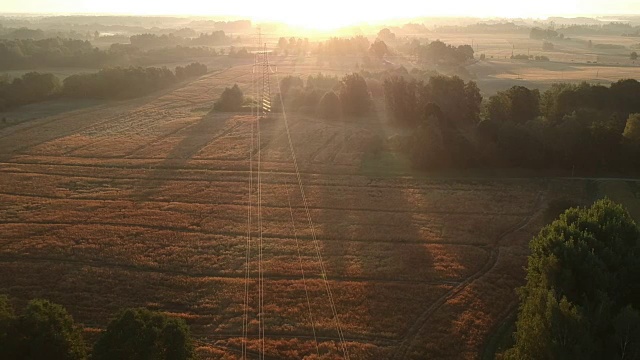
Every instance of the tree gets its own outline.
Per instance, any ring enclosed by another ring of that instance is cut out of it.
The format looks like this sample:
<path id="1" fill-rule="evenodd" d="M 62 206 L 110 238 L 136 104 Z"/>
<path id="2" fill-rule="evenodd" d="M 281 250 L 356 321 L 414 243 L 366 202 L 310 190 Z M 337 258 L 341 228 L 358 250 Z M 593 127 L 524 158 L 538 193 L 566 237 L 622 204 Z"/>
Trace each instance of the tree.
<path id="1" fill-rule="evenodd" d="M 630 306 L 623 308 L 613 321 L 614 333 L 612 336 L 612 341 L 619 359 L 640 359 L 640 314 L 637 310 Z"/>
<path id="2" fill-rule="evenodd" d="M 9 359 L 16 355 L 12 353 L 13 344 L 9 343 L 11 333 L 13 329 L 16 319 L 13 309 L 9 301 L 8 297 L 4 295 L 0 295 L 0 358 L 5 359 Z"/>
<path id="3" fill-rule="evenodd" d="M 387 46 L 384 41 L 376 41 L 370 46 L 370 51 L 373 55 L 379 59 L 381 59 L 386 55 L 387 55 L 389 51 Z"/>
<path id="4" fill-rule="evenodd" d="M 339 96 L 342 106 L 343 114 L 350 116 L 363 116 L 368 114 L 371 110 L 372 106 L 372 102 L 366 81 L 362 76 L 356 73 L 344 76 L 341 82 L 341 86 Z"/>
<path id="5" fill-rule="evenodd" d="M 94 346 L 93 359 L 98 360 L 109 360 L 113 359 L 132 360 L 160 359 L 165 360 L 187 360 L 195 358 L 194 349 L 188 326 L 182 319 L 171 318 L 166 315 L 144 309 L 126 309 L 118 314 L 109 324 Z"/>
<path id="6" fill-rule="evenodd" d="M 509 121 L 511 116 L 510 111 L 510 100 L 506 94 L 501 94 L 499 91 L 498 94 L 490 97 L 486 106 L 487 119 L 499 123 L 503 123 Z"/>
<path id="7" fill-rule="evenodd" d="M 429 104 L 425 110 L 424 117 L 413 135 L 409 148 L 412 162 L 414 166 L 420 169 L 437 169 L 442 168 L 449 164 L 450 160 L 450 152 L 446 151 L 447 144 L 441 126 L 441 112 L 437 105 L 433 104 Z"/>
<path id="8" fill-rule="evenodd" d="M 285 77 L 280 80 L 280 89 L 282 98 L 286 100 L 289 93 L 291 89 L 296 88 L 300 88 L 304 87 L 304 81 L 298 76 L 294 76 L 290 75 Z"/>
<path id="9" fill-rule="evenodd" d="M 427 45 L 419 46 L 416 50 L 421 61 L 433 63 L 456 64 L 462 64 L 465 62 L 474 58 L 474 49 L 469 45 L 461 45 L 457 47 L 445 44 L 444 42 L 437 40 Z"/>
<path id="10" fill-rule="evenodd" d="M 214 109 L 219 111 L 228 112 L 240 111 L 243 105 L 244 99 L 243 93 L 236 83 L 232 88 L 226 88 L 221 95 L 220 99 L 214 104 Z"/>
<path id="11" fill-rule="evenodd" d="M 444 114 L 445 118 L 457 126 L 464 127 L 471 125 L 476 125 L 479 119 L 480 105 L 482 97 L 478 88 L 474 81 L 466 83 L 457 76 L 450 77 L 438 75 L 430 78 L 428 83 L 420 96 L 421 106 L 431 103 L 437 104 Z"/>
<path id="12" fill-rule="evenodd" d="M 527 284 L 519 290 L 521 302 L 516 325 L 515 345 L 504 354 L 507 359 L 574 359 L 631 358 L 630 354 L 637 353 L 639 318 L 637 311 L 640 301 L 640 231 L 625 208 L 607 199 L 597 201 L 591 208 L 571 208 L 550 225 L 542 229 L 530 244 L 531 254 L 528 259 Z"/>
<path id="13" fill-rule="evenodd" d="M 533 39 L 552 39 L 558 37 L 558 33 L 556 31 L 551 28 L 545 30 L 537 27 L 535 27 L 531 29 L 530 34 L 530 38 Z"/>
<path id="14" fill-rule="evenodd" d="M 490 98 L 488 108 L 488 115 L 491 120 L 498 121 L 511 121 L 517 123 L 525 123 L 533 119 L 539 115 L 539 111 L 540 95 L 538 90 L 533 90 L 520 86 L 515 86 L 505 91 L 499 92 L 494 96 Z"/>
<path id="15" fill-rule="evenodd" d="M 635 51 L 630 54 L 630 59 L 635 61 L 636 59 L 637 61 L 638 57 L 637 51 L 636 53 Z"/>
<path id="16" fill-rule="evenodd" d="M 63 307 L 45 300 L 36 299 L 29 302 L 24 313 L 14 321 L 7 339 L 8 347 L 14 358 L 36 360 L 40 359 L 61 360 L 86 359 L 86 349 L 83 341 L 81 329 L 75 325 L 72 318 Z"/>
<path id="17" fill-rule="evenodd" d="M 377 38 L 381 40 L 381 41 L 393 43 L 396 39 L 396 35 L 389 29 L 387 28 L 383 28 L 385 29 L 380 30 L 377 35 Z"/>
<path id="18" fill-rule="evenodd" d="M 640 145 L 640 114 L 636 113 L 634 114 L 630 114 L 626 122 L 626 125 L 624 129 L 623 136 L 625 139 L 631 143 Z"/>
<path id="19" fill-rule="evenodd" d="M 207 66 L 198 62 L 194 62 L 184 67 L 178 66 L 175 70 L 176 77 L 179 79 L 184 79 L 190 77 L 200 76 L 207 73 Z"/>
<path id="20" fill-rule="evenodd" d="M 286 38 L 282 37 L 280 37 L 278 43 L 278 48 L 282 51 L 283 51 L 287 50 L 288 46 L 288 42 Z"/>
<path id="21" fill-rule="evenodd" d="M 342 112 L 340 99 L 336 93 L 332 91 L 329 91 L 324 94 L 321 99 L 318 106 L 318 115 L 323 118 L 328 119 L 337 119 L 341 118 Z"/>
<path id="22" fill-rule="evenodd" d="M 418 108 L 419 103 L 418 94 L 419 88 L 424 88 L 424 84 L 413 79 L 408 81 L 402 76 L 393 76 L 385 80 L 383 85 L 387 110 L 391 116 L 394 122 L 401 125 L 418 126 L 420 118 Z"/>
<path id="23" fill-rule="evenodd" d="M 631 113 L 640 113 L 640 101 L 637 100 L 640 96 L 640 82 L 634 79 L 623 79 L 611 84 L 609 89 L 610 97 L 613 106 L 618 113 L 622 114 L 626 118 Z"/>

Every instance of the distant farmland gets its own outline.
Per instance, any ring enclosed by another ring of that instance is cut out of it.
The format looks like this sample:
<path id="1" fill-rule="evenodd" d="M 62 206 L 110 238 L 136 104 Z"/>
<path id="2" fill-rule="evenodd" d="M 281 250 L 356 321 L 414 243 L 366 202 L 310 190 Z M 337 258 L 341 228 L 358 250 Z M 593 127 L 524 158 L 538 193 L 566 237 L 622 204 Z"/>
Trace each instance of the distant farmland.
<path id="1" fill-rule="evenodd" d="M 90 336 L 106 326 L 110 315 L 122 307 L 148 307 L 182 317 L 190 324 L 203 358 L 220 359 L 239 358 L 242 329 L 248 182 L 248 161 L 251 115 L 239 113 L 213 113 L 208 110 L 225 87 L 237 82 L 247 91 L 252 74 L 247 64 L 214 71 L 192 83 L 142 99 L 97 105 L 0 128 L 0 291 L 23 301 L 39 296 L 64 305 Z M 376 136 L 392 135 L 381 120 L 325 121 L 289 113 L 292 136 L 309 205 L 349 350 L 353 359 L 476 358 L 487 339 L 516 306 L 515 287 L 522 285 L 528 241 L 547 220 L 547 204 L 559 198 L 585 203 L 603 191 L 626 199 L 635 185 L 624 181 L 538 178 L 431 178 L 420 175 L 373 175 L 363 169 L 369 145 Z M 268 358 L 296 359 L 316 356 L 289 212 L 287 191 L 290 195 L 322 358 L 339 358 L 336 333 L 311 240 L 281 116 L 277 114 L 262 123 L 263 211 L 266 346 Z M 280 67 L 280 73 L 317 74 L 319 66 L 293 63 Z M 250 309 L 252 349 L 257 349 L 256 306 Z"/>

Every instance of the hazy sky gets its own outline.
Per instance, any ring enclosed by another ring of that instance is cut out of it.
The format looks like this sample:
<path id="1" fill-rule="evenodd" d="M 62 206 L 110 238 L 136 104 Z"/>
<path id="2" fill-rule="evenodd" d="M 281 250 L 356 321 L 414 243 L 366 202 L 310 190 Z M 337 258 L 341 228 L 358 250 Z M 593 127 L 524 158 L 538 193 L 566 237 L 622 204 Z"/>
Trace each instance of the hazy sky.
<path id="1" fill-rule="evenodd" d="M 268 0 L 264 1 L 250 0 L 211 0 L 207 1 L 189 0 L 103 0 L 99 1 L 79 0 L 0 0 L 0 12 L 55 13 L 165 14 L 224 15 L 242 16 L 256 20 L 270 20 L 283 21 L 295 25 L 329 28 L 366 21 L 372 22 L 389 19 L 428 16 L 466 16 L 487 17 L 491 16 L 510 17 L 541 17 L 557 15 L 627 14 L 640 14 L 640 0 L 509 0 L 459 0 L 455 1 L 399 0 L 370 0 L 366 1 L 338 0 Z"/>

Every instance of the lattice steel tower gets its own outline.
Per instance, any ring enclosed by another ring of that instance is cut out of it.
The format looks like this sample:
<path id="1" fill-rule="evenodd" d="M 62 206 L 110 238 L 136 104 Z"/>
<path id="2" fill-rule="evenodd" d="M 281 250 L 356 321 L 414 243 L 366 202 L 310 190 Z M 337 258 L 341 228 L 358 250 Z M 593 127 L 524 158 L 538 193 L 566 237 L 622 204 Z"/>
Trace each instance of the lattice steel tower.
<path id="1" fill-rule="evenodd" d="M 258 118 L 266 118 L 271 111 L 271 96 L 270 81 L 271 69 L 269 61 L 269 53 L 267 50 L 266 43 L 261 45 L 262 37 L 261 33 L 259 29 L 258 40 L 261 49 L 255 52 L 253 70 L 255 97 L 254 102 L 256 110 L 256 114 Z"/>

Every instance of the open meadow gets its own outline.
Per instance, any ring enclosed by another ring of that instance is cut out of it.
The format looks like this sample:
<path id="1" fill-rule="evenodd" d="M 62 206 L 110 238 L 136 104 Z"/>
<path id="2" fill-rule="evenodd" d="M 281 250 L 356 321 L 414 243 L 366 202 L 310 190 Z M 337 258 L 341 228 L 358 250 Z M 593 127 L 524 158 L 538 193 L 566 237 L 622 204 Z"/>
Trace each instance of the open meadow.
<path id="1" fill-rule="evenodd" d="M 199 356 L 206 359 L 240 359 L 242 335 L 252 116 L 247 113 L 220 113 L 209 110 L 225 87 L 238 83 L 245 93 L 250 90 L 252 59 L 229 66 L 219 65 L 204 76 L 136 100 L 103 102 L 23 119 L 0 129 L 0 292 L 23 301 L 41 296 L 66 307 L 92 340 L 120 307 L 146 307 L 185 318 L 197 340 Z M 522 285 L 529 241 L 549 219 L 549 205 L 560 199 L 585 204 L 605 193 L 626 204 L 637 200 L 636 182 L 611 179 L 452 177 L 431 177 L 424 174 L 385 172 L 383 166 L 372 172 L 368 150 L 375 139 L 395 134 L 383 117 L 341 121 L 323 120 L 289 112 L 287 116 L 304 190 L 349 353 L 352 359 L 477 359 L 489 337 L 517 307 L 515 288 Z M 272 359 L 341 359 L 337 334 L 290 152 L 283 113 L 260 122 L 261 146 L 262 212 L 266 357 Z M 323 73 L 345 74 L 349 69 L 277 57 L 278 76 Z M 257 359 L 257 220 L 251 250 L 250 350 Z M 495 79 L 512 80 L 512 76 L 544 77 L 557 70 L 521 67 L 514 71 L 511 60 L 494 60 L 475 67 L 497 67 Z M 579 77 L 594 69 L 576 65 L 562 75 Z M 320 343 L 316 352 L 314 330 Z"/>

